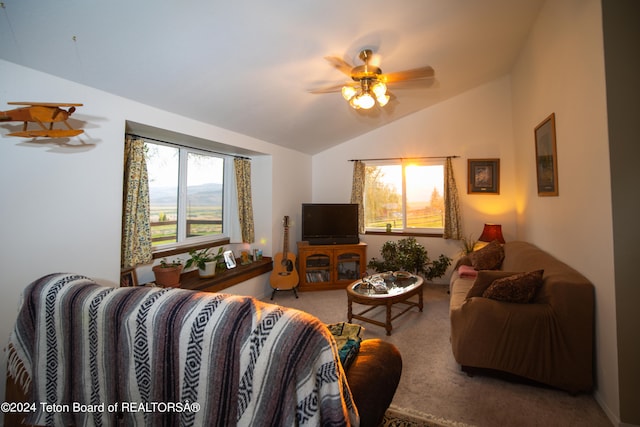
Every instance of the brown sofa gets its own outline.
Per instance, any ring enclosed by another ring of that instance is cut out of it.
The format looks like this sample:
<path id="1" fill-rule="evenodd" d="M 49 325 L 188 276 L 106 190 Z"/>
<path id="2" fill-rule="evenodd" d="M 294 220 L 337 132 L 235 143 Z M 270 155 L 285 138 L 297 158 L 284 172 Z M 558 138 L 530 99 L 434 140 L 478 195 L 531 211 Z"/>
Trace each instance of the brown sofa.
<path id="1" fill-rule="evenodd" d="M 451 298 L 450 303 L 451 340 L 454 358 L 466 370 L 478 368 L 506 373 L 575 393 L 592 390 L 593 384 L 594 286 L 580 273 L 530 243 L 516 241 L 506 243 L 503 247 L 503 258 L 495 270 L 479 270 L 475 278 L 469 276 L 462 265 L 473 265 L 480 257 L 462 257 L 450 281 Z M 529 302 L 508 302 L 488 296 L 487 289 L 499 279 L 510 275 L 510 279 L 499 281 L 500 286 L 512 279 L 515 273 L 532 272 L 543 269 L 542 281 Z"/>

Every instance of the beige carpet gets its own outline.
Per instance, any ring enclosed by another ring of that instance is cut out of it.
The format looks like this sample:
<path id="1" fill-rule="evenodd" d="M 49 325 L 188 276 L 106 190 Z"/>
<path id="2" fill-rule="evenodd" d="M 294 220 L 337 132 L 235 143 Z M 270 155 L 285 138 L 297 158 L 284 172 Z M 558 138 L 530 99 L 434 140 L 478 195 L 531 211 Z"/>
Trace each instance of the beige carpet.
<path id="1" fill-rule="evenodd" d="M 473 427 L 466 424 L 444 419 L 433 415 L 424 413 L 408 408 L 399 408 L 392 404 L 386 412 L 380 427 Z"/>
<path id="2" fill-rule="evenodd" d="M 448 297 L 446 285 L 425 285 L 425 306 L 422 314 L 414 308 L 394 321 L 392 335 L 387 337 L 383 328 L 371 324 L 358 322 L 366 328 L 364 338 L 381 338 L 394 343 L 399 349 L 403 358 L 403 374 L 393 401 L 394 407 L 421 412 L 448 425 L 467 425 L 480 427 L 507 426 L 525 427 L 529 426 L 560 427 L 574 426 L 607 427 L 612 425 L 592 396 L 586 394 L 572 396 L 565 392 L 542 387 L 511 383 L 503 380 L 482 376 L 469 377 L 460 370 L 452 355 L 449 340 Z M 347 301 L 345 290 L 334 291 L 300 292 L 297 300 L 291 292 L 278 292 L 272 302 L 268 297 L 265 301 L 295 308 L 311 313 L 326 323 L 346 321 Z M 384 321 L 384 308 L 379 308 L 373 312 L 378 319 Z M 354 312 L 363 307 L 354 305 Z"/>

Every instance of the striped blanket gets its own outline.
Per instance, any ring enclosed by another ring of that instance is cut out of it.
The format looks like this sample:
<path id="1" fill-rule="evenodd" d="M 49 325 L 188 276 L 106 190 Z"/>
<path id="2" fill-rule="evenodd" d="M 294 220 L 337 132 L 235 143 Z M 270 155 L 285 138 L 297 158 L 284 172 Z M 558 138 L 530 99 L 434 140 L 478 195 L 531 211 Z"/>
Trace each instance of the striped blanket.
<path id="1" fill-rule="evenodd" d="M 333 339 L 328 329 L 314 317 L 299 311 L 261 302 L 249 297 L 148 287 L 116 288 L 102 286 L 81 275 L 54 274 L 36 280 L 25 289 L 19 315 L 8 345 L 8 374 L 22 387 L 35 405 L 25 421 L 39 425 L 116 426 L 278 426 L 311 425 L 338 426 L 357 425 L 359 421 Z"/>

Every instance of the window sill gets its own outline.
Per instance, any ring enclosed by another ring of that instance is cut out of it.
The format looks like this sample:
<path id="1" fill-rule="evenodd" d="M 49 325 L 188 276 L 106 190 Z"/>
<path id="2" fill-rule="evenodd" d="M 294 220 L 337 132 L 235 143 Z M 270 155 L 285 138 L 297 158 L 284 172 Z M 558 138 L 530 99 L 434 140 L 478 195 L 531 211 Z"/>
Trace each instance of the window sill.
<path id="1" fill-rule="evenodd" d="M 429 237 L 435 237 L 442 238 L 444 234 L 440 233 L 430 233 L 408 232 L 401 231 L 393 232 L 395 231 L 390 232 L 382 231 L 366 231 L 364 235 L 376 235 L 399 236 L 406 236 Z"/>
<path id="2" fill-rule="evenodd" d="M 273 267 L 272 258 L 268 257 L 263 257 L 263 259 L 258 261 L 243 265 L 237 259 L 237 267 L 218 272 L 212 278 L 200 278 L 197 270 L 190 271 L 181 275 L 181 283 L 180 288 L 198 291 L 211 292 L 218 292 L 239 283 L 272 271 Z"/>

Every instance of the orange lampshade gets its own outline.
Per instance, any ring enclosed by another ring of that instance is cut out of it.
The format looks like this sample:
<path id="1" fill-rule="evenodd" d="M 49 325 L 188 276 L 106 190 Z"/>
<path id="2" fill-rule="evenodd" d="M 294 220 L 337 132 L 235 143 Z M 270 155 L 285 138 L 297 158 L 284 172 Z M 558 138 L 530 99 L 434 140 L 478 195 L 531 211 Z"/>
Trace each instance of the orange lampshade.
<path id="1" fill-rule="evenodd" d="M 499 242 L 504 244 L 505 242 L 504 238 L 502 234 L 502 229 L 500 224 L 484 224 L 484 228 L 482 234 L 477 240 L 485 242 L 490 242 L 494 240 L 498 240 Z"/>

